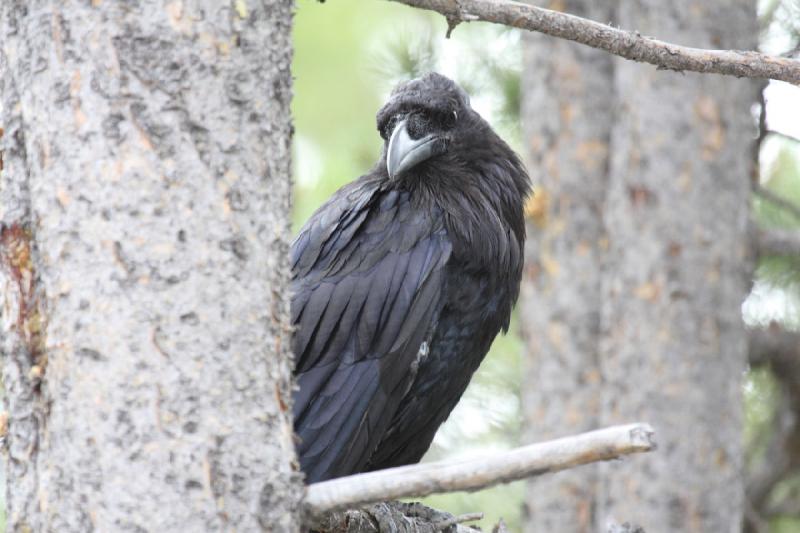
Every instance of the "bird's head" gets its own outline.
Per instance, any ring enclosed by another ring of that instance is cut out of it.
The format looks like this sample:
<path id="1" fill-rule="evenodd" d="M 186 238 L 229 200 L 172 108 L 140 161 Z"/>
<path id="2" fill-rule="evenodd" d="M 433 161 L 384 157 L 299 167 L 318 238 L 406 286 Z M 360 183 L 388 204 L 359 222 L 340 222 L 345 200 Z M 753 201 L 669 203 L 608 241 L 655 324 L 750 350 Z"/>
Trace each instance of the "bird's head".
<path id="1" fill-rule="evenodd" d="M 476 137 L 470 134 L 477 127 L 482 130 L 489 127 L 470 106 L 469 97 L 465 91 L 450 79 L 437 73 L 430 73 L 422 77 L 400 84 L 393 90 L 389 99 L 377 114 L 378 131 L 385 142 L 384 155 L 387 173 L 393 181 L 424 163 L 431 163 L 443 158 L 455 156 L 454 151 L 469 151 L 469 139 Z"/>

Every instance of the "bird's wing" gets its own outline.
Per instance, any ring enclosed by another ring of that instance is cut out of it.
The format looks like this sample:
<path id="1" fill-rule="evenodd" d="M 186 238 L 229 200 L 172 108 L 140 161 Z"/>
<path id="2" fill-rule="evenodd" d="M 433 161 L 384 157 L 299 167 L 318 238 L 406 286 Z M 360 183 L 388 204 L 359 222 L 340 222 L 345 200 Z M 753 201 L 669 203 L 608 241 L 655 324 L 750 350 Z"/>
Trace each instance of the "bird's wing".
<path id="1" fill-rule="evenodd" d="M 299 388 L 294 397 L 294 417 L 301 465 L 310 482 L 361 471 L 413 380 L 420 346 L 429 337 L 442 306 L 443 269 L 452 248 L 436 214 L 413 208 L 407 193 L 383 189 L 367 182 L 356 182 L 339 192 L 313 216 L 292 245 L 292 317 L 296 330 L 293 342 L 296 358 L 295 373 Z"/>

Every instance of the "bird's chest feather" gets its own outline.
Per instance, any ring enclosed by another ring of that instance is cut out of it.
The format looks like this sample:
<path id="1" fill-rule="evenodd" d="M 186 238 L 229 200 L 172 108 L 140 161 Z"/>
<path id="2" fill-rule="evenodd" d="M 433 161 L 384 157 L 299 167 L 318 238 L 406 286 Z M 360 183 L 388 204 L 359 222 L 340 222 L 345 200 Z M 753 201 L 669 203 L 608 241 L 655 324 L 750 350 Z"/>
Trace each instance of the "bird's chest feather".
<path id="1" fill-rule="evenodd" d="M 442 208 L 442 223 L 453 245 L 453 251 L 446 266 L 443 291 L 443 307 L 414 365 L 415 376 L 409 394 L 425 394 L 434 387 L 458 399 L 485 355 L 498 332 L 508 328 L 511 311 L 518 295 L 522 266 L 522 241 L 500 211 L 484 198 L 477 198 L 465 205 L 452 200 Z"/>
<path id="2" fill-rule="evenodd" d="M 431 319 L 426 335 L 409 367 L 407 389 L 377 452 L 370 460 L 371 468 L 395 466 L 417 461 L 427 449 L 437 429 L 456 405 L 499 331 L 508 327 L 512 307 L 518 295 L 522 266 L 522 240 L 524 236 L 521 208 L 517 216 L 509 217 L 487 197 L 442 193 L 436 196 L 434 211 L 437 222 L 446 232 L 451 249 L 442 277 L 440 308 Z M 421 202 L 418 207 L 423 209 L 427 206 Z"/>
<path id="3" fill-rule="evenodd" d="M 415 360 L 411 366 L 412 380 L 401 405 L 384 437 L 380 452 L 372 461 L 372 468 L 384 468 L 418 461 L 428 448 L 438 427 L 448 416 L 464 392 L 472 376 L 486 354 L 495 336 L 507 322 L 510 311 L 510 302 L 514 297 L 519 283 L 498 283 L 499 278 L 487 273 L 477 273 L 464 270 L 463 266 L 455 263 L 448 267 L 447 282 L 445 289 L 445 304 L 431 327 L 427 341 L 423 342 Z"/>
<path id="4" fill-rule="evenodd" d="M 444 397 L 453 396 L 458 399 L 486 354 L 495 336 L 508 322 L 512 303 L 519 285 L 509 282 L 508 278 L 500 279 L 486 273 L 465 272 L 460 266 L 456 265 L 448 269 L 448 277 L 445 292 L 445 304 L 428 341 L 418 357 L 416 377 L 410 391 L 411 395 L 419 394 L 424 395 L 435 389 L 440 402 Z"/>

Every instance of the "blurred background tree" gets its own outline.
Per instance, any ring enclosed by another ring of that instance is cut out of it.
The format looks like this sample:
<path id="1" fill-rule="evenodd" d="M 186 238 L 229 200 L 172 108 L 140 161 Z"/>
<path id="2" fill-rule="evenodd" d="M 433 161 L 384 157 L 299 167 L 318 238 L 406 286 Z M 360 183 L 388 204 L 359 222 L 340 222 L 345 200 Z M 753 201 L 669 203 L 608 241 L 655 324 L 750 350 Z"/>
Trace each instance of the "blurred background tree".
<path id="1" fill-rule="evenodd" d="M 447 28 L 441 17 L 389 3 L 339 0 L 322 5 L 312 0 L 299 0 L 295 26 L 295 223 L 297 227 L 337 188 L 366 171 L 378 157 L 381 143 L 374 126 L 374 114 L 394 84 L 433 69 L 458 80 L 473 96 L 473 105 L 525 156 L 537 153 L 529 134 L 540 126 L 554 128 L 571 112 L 574 137 L 548 160 L 532 166 L 533 182 L 539 186 L 538 200 L 530 204 L 531 241 L 543 245 L 552 229 L 535 225 L 562 190 L 594 197 L 607 187 L 608 152 L 586 140 L 610 138 L 618 107 L 607 104 L 614 81 L 609 56 L 547 37 L 533 36 L 526 46 L 529 56 L 523 61 L 522 36 L 515 30 L 478 24 L 460 26 L 449 40 L 442 39 Z M 544 357 L 524 365 L 521 332 L 537 331 L 527 344 L 551 344 L 555 332 L 544 336 L 534 323 L 545 324 L 557 305 L 553 299 L 527 300 L 510 336 L 499 338 L 463 400 L 435 440 L 429 458 L 469 454 L 488 449 L 507 448 L 531 440 L 598 426 L 600 406 L 596 391 L 601 388 L 597 343 L 599 316 L 570 307 L 564 295 L 560 307 L 568 348 L 584 356 L 580 367 L 554 391 L 551 378 L 558 370 L 558 362 Z M 800 322 L 800 260 L 792 256 L 759 257 L 753 290 L 742 308 L 747 323 L 755 328 L 778 324 L 765 335 L 773 345 L 766 346 L 751 335 L 753 370 L 748 372 L 744 386 L 746 458 L 750 473 L 748 519 L 754 531 L 786 532 L 800 530 L 800 489 L 798 451 L 778 469 L 772 455 L 777 448 L 786 451 L 797 433 L 800 402 L 795 385 L 786 383 L 790 372 L 777 376 L 772 368 L 778 351 L 782 357 L 793 346 L 791 334 Z M 753 198 L 754 219 L 764 228 L 800 229 L 800 214 L 768 200 L 756 185 L 800 206 L 800 153 L 798 149 L 798 89 L 775 81 L 767 86 L 761 107 L 754 103 L 752 124 L 735 124 L 755 132 L 759 113 L 764 111 L 753 162 L 758 161 Z M 427 503 L 458 513 L 480 510 L 488 514 L 482 525 L 490 526 L 502 515 L 513 532 L 523 530 L 524 484 L 518 483 L 473 494 L 456 494 L 429 498 Z M 793 53 L 800 42 L 800 2 L 796 0 L 760 0 L 758 7 L 761 50 L 771 53 Z M 571 504 L 560 510 L 569 516 L 594 501 L 585 498 L 588 484 L 566 495 L 551 491 L 562 481 L 540 480 L 533 482 L 527 510 L 544 517 L 546 507 L 571 496 Z M 564 273 L 579 273 L 603 254 L 601 239 L 588 249 L 563 248 L 539 258 L 545 269 L 557 263 Z M 616 20 L 611 7 L 616 4 L 574 1 L 549 2 L 547 7 L 642 29 L 643 24 L 634 19 Z M 535 68 L 536 47 L 540 56 L 578 60 L 591 83 L 585 88 L 570 82 L 569 68 L 557 70 L 557 82 L 547 77 L 554 72 Z M 586 276 L 562 275 L 571 284 L 551 287 L 558 295 L 578 294 L 598 303 L 602 295 L 598 280 Z M 549 397 L 532 395 L 545 379 L 553 400 L 569 402 L 560 426 L 544 422 L 532 406 L 541 401 L 543 412 Z M 591 224 L 603 222 L 597 210 L 598 206 L 581 206 L 584 223 L 577 232 L 603 234 Z M 526 144 L 521 143 L 520 108 L 522 100 L 544 102 L 542 109 L 526 111 Z M 563 106 L 585 89 L 590 95 L 588 108 Z M 687 21 L 718 16 L 705 10 L 688 9 Z M 584 160 L 579 162 L 566 147 L 582 143 Z M 557 185 L 545 165 L 557 165 L 562 172 Z M 646 29 L 664 39 L 672 39 L 671 29 Z M 524 68 L 528 93 L 522 94 L 520 81 Z M 526 417 L 522 414 L 520 396 L 526 397 Z M 704 44 L 677 38 L 682 44 Z M 777 337 L 788 342 L 774 347 Z M 674 72 L 662 76 L 680 78 Z M 576 177 L 570 184 L 564 175 Z"/>
<path id="2" fill-rule="evenodd" d="M 526 531 L 590 532 L 603 530 L 610 520 L 635 522 L 649 531 L 735 531 L 740 527 L 744 498 L 742 467 L 743 374 L 746 369 L 746 334 L 739 309 L 752 279 L 747 226 L 755 123 L 749 110 L 758 97 L 755 82 L 692 74 L 678 75 L 616 58 L 603 58 L 575 46 L 532 35 L 526 42 L 523 124 L 530 144 L 530 169 L 541 179 L 544 215 L 539 218 L 539 242 L 530 240 L 523 307 L 528 373 L 524 396 L 525 426 L 533 438 L 632 420 L 646 420 L 657 430 L 660 451 L 652 456 L 551 477 L 546 485 L 530 481 Z M 621 0 L 601 3 L 574 0 L 560 3 L 559 9 L 581 12 L 678 43 L 703 48 L 755 49 L 756 45 L 755 3 L 750 0 L 698 3 L 687 0 L 664 3 Z"/>

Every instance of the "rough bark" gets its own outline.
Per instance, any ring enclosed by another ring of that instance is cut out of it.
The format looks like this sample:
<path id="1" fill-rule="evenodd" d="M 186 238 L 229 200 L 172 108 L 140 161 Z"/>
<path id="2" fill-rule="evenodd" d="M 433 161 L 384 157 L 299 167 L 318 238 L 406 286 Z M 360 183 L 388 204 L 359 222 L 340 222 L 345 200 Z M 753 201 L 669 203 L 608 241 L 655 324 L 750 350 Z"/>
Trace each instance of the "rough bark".
<path id="1" fill-rule="evenodd" d="M 739 531 L 743 512 L 742 377 L 746 368 L 746 338 L 740 310 L 751 274 L 747 229 L 754 124 L 749 110 L 757 95 L 754 83 L 690 74 L 680 76 L 651 70 L 627 61 L 615 64 L 616 113 L 612 138 L 609 187 L 605 217 L 610 246 L 604 271 L 601 352 L 604 394 L 603 425 L 632 417 L 650 420 L 660 434 L 660 452 L 646 461 L 633 460 L 603 478 L 600 521 L 615 517 L 640 523 L 647 531 Z M 665 3 L 652 0 L 620 0 L 617 22 L 623 27 L 637 27 L 642 33 L 663 35 L 701 47 L 754 49 L 757 32 L 751 0 L 709 3 L 686 0 Z"/>
<path id="2" fill-rule="evenodd" d="M 301 487 L 291 463 L 293 447 L 287 403 L 290 397 L 288 301 L 284 293 L 288 273 L 291 19 L 291 0 L 222 3 L 210 1 L 70 2 L 5 0 L 0 8 L 0 121 L 4 167 L 0 177 L 0 291 L 2 295 L 2 370 L 8 414 L 7 455 L 9 531 L 296 531 Z"/>
<path id="3" fill-rule="evenodd" d="M 480 20 L 538 32 L 587 45 L 633 61 L 649 63 L 661 69 L 721 74 L 749 78 L 768 78 L 800 85 L 800 61 L 786 57 L 764 55 L 754 51 L 754 46 L 742 49 L 719 49 L 723 46 L 708 42 L 707 48 L 693 48 L 662 41 L 646 36 L 650 31 L 650 25 L 621 25 L 635 30 L 623 30 L 604 23 L 582 18 L 569 13 L 563 13 L 509 0 L 392 0 L 397 2 L 424 9 L 436 11 L 446 17 L 449 26 L 448 33 L 459 23 Z M 691 7 L 687 10 L 682 6 L 675 8 L 682 11 L 681 15 L 688 19 L 697 16 Z M 558 7 L 564 4 L 565 0 L 554 0 L 551 4 Z M 698 2 L 693 9 L 703 9 L 703 4 Z M 691 39 L 684 40 L 674 39 L 678 42 L 692 43 Z"/>
<path id="4" fill-rule="evenodd" d="M 479 533 L 479 529 L 472 528 L 461 523 L 480 519 L 484 516 L 480 513 L 456 517 L 448 513 L 427 507 L 418 502 L 408 503 L 395 501 L 381 503 L 345 511 L 335 512 L 311 522 L 314 532 L 325 533 L 418 533 Z"/>
<path id="5" fill-rule="evenodd" d="M 611 55 L 573 43 L 533 33 L 527 35 L 524 43 L 523 108 L 522 119 L 528 150 L 528 166 L 537 188 L 528 210 L 530 223 L 520 307 L 525 321 L 522 330 L 527 348 L 525 377 L 522 397 L 527 441 L 537 441 L 598 427 L 601 382 L 598 356 L 601 274 L 600 266 L 607 244 L 601 216 L 608 179 L 609 142 L 614 109 Z M 530 481 L 525 506 L 527 531 L 593 531 L 596 505 L 596 466 L 592 466 Z M 568 12 L 599 20 L 613 20 L 613 2 L 596 2 L 592 0 L 571 0 L 558 5 Z"/>

